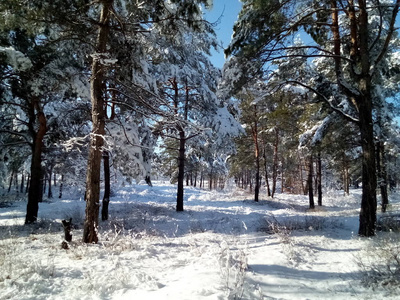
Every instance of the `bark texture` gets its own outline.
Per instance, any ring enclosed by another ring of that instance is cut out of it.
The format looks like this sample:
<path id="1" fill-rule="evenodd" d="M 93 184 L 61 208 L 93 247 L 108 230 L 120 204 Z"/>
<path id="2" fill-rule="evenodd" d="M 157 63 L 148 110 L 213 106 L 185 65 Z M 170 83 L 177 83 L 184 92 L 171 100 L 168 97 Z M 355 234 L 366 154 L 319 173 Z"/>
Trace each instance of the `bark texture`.
<path id="1" fill-rule="evenodd" d="M 96 45 L 96 52 L 93 56 L 91 71 L 91 77 L 90 81 L 92 110 L 91 108 L 93 129 L 91 134 L 86 181 L 86 191 L 85 195 L 86 205 L 83 239 L 84 243 L 97 243 L 98 239 L 97 230 L 98 226 L 100 187 L 100 175 L 102 154 L 103 138 L 105 131 L 105 115 L 103 89 L 102 90 L 104 79 L 105 67 L 101 62 L 101 56 L 106 53 L 109 33 L 109 19 L 112 8 L 113 0 L 103 0 L 99 2 L 103 5 L 102 6 L 99 23 L 99 27 Z"/>
<path id="2" fill-rule="evenodd" d="M 103 157 L 104 177 L 104 194 L 102 204 L 102 208 L 101 213 L 102 217 L 102 221 L 108 220 L 108 213 L 110 198 L 111 191 L 110 178 L 110 159 L 108 151 L 104 151 L 103 153 Z"/>
<path id="3" fill-rule="evenodd" d="M 368 37 L 368 18 L 366 4 L 365 0 L 359 0 L 358 30 L 359 43 L 354 43 L 360 47 L 356 47 L 355 51 L 359 51 L 358 56 L 360 60 L 361 69 L 361 73 L 358 77 L 360 94 L 355 100 L 359 111 L 359 124 L 361 136 L 362 152 L 362 200 L 360 214 L 359 236 L 375 236 L 377 202 L 376 195 L 376 188 L 377 186 L 375 152 L 373 128 L 372 109 L 372 98 L 371 93 L 372 87 L 371 83 L 369 50 Z"/>
<path id="4" fill-rule="evenodd" d="M 177 197 L 177 202 L 176 211 L 180 212 L 184 210 L 183 206 L 184 200 L 184 173 L 185 151 L 185 144 L 186 140 L 185 137 L 185 133 L 183 129 L 182 129 L 180 130 L 179 131 L 179 143 L 178 164 L 178 176 Z"/>
<path id="5" fill-rule="evenodd" d="M 30 128 L 31 134 L 33 138 L 32 149 L 32 154 L 30 172 L 30 180 L 28 193 L 27 214 L 26 212 L 25 224 L 36 222 L 38 215 L 38 211 L 39 207 L 38 203 L 42 201 L 43 196 L 41 187 L 42 172 L 42 168 L 41 164 L 42 162 L 43 140 L 45 135 L 47 131 L 47 124 L 45 116 L 40 106 L 39 99 L 34 99 L 32 103 L 30 121 Z M 39 126 L 37 131 L 35 131 L 34 126 L 34 119 L 37 118 L 38 124 Z"/>

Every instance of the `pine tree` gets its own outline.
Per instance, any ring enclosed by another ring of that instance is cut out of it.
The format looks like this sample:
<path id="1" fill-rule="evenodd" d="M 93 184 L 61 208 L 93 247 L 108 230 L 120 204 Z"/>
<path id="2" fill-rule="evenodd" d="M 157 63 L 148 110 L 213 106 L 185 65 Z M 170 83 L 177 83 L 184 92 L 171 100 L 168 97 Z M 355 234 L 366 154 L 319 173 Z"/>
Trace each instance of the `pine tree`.
<path id="1" fill-rule="evenodd" d="M 376 1 L 315 1 L 311 0 L 301 1 L 249 0 L 244 2 L 243 9 L 235 26 L 233 39 L 227 53 L 256 62 L 256 64 L 272 62 L 286 56 L 281 52 L 299 47 L 292 44 L 288 37 L 299 32 L 306 32 L 313 38 L 313 42 L 303 47 L 306 52 L 306 58 L 320 57 L 329 58 L 330 63 L 334 65 L 334 70 L 329 74 L 319 73 L 317 88 L 311 86 L 301 78 L 290 78 L 287 82 L 309 88 L 313 92 L 329 105 L 331 109 L 342 115 L 345 119 L 358 125 L 362 143 L 363 163 L 362 185 L 363 191 L 360 215 L 359 236 L 371 236 L 375 234 L 376 216 L 376 192 L 375 153 L 373 127 L 373 89 L 374 79 L 379 69 L 381 62 L 386 59 L 395 29 L 395 22 L 400 5 L 400 1 L 395 1 L 391 7 Z M 378 31 L 374 39 L 370 39 L 371 20 L 367 17 L 373 13 L 377 14 L 383 29 Z M 320 86 L 325 86 L 325 92 L 321 92 Z M 302 10 L 305 6 L 312 10 Z M 346 13 L 339 8 L 344 8 Z"/>
<path id="2" fill-rule="evenodd" d="M 0 7 L 5 16 L 0 24 L 1 45 L 0 50 L 4 55 L 3 66 L 7 66 L 8 73 L 5 79 L 7 97 L 2 98 L 2 103 L 6 109 L 2 111 L 6 113 L 16 109 L 18 113 L 13 117 L 19 125 L 4 132 L 18 137 L 29 145 L 31 150 L 30 182 L 29 186 L 27 212 L 25 222 L 28 224 L 36 221 L 38 216 L 38 203 L 42 198 L 41 180 L 42 176 L 42 158 L 49 126 L 48 117 L 50 104 L 65 98 L 65 92 L 70 86 L 68 76 L 72 74 L 68 71 L 74 72 L 73 67 L 63 73 L 59 71 L 64 68 L 69 58 L 64 49 L 60 51 L 59 45 L 50 42 L 50 36 L 57 37 L 57 31 L 51 29 L 49 24 L 37 22 L 44 15 L 41 6 L 34 2 L 28 1 L 25 5 L 21 5 L 20 1 L 3 1 Z"/>

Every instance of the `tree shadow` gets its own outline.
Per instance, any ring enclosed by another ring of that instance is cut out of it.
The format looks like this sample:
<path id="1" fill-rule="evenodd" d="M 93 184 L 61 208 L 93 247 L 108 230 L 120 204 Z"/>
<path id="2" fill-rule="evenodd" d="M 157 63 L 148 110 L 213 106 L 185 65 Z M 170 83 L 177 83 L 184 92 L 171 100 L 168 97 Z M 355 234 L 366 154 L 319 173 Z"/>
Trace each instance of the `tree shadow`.
<path id="1" fill-rule="evenodd" d="M 146 232 L 153 235 L 168 237 L 181 237 L 190 234 L 197 233 L 210 232 L 234 235 L 243 234 L 248 232 L 248 227 L 245 222 L 263 222 L 264 214 L 255 212 L 247 214 L 224 208 L 217 211 L 210 206 L 208 210 L 195 210 L 188 206 L 184 212 L 175 212 L 175 206 L 171 203 L 163 203 L 159 204 L 155 203 L 150 204 L 137 202 L 119 203 L 113 203 L 112 208 L 110 206 L 110 219 L 105 223 L 100 224 L 103 230 L 123 230 L 127 232 Z M 231 205 L 231 207 L 239 206 L 239 202 Z M 254 229 L 254 224 L 250 227 Z"/>
<path id="2" fill-rule="evenodd" d="M 99 221 L 99 229 L 100 233 L 108 231 L 123 232 L 130 234 L 141 233 L 145 232 L 152 235 L 167 237 L 181 237 L 188 234 L 210 232 L 234 235 L 249 233 L 263 233 L 267 234 L 276 233 L 270 230 L 271 224 L 277 220 L 280 226 L 286 226 L 291 232 L 306 232 L 309 227 L 313 227 L 313 234 L 319 234 L 324 235 L 335 226 L 340 229 L 344 229 L 341 224 L 333 226 L 331 216 L 314 216 L 306 210 L 309 208 L 305 205 L 273 200 L 261 200 L 257 202 L 248 199 L 240 200 L 227 198 L 227 194 L 221 196 L 224 200 L 217 200 L 221 194 L 211 191 L 207 191 L 191 188 L 185 189 L 185 212 L 176 212 L 175 208 L 176 204 L 174 187 L 169 186 L 152 188 L 141 186 L 136 186 L 132 188 L 120 189 L 110 201 L 109 220 L 104 222 Z M 22 225 L 0 226 L 1 231 L 20 232 L 24 235 L 49 232 L 57 232 L 62 230 L 61 223 L 55 221 L 54 214 L 60 219 L 60 213 L 66 213 L 69 208 L 77 217 L 72 216 L 75 229 L 81 229 L 83 220 L 78 220 L 84 217 L 84 202 L 79 202 L 75 209 L 64 201 L 63 205 L 57 200 L 43 205 L 55 205 L 54 209 L 57 213 L 49 214 L 38 221 L 48 223 L 39 225 Z M 294 212 L 286 215 L 280 215 L 275 220 L 273 212 L 282 209 Z M 16 208 L 16 213 L 23 214 L 23 209 L 21 205 Z M 0 220 L 10 219 L 9 214 L 0 215 Z M 316 223 L 327 224 L 319 228 L 314 227 Z M 336 235 L 338 239 L 344 239 L 343 235 Z M 1 239 L 5 235 L 0 235 Z"/>
<path id="3" fill-rule="evenodd" d="M 11 238 L 20 237 L 28 237 L 32 235 L 37 235 L 62 232 L 63 231 L 62 224 L 57 221 L 49 219 L 39 219 L 38 222 L 27 225 L 23 224 L 0 225 L 0 240 L 3 240 Z"/>
<path id="4" fill-rule="evenodd" d="M 362 275 L 360 271 L 342 273 L 340 272 L 328 272 L 308 270 L 287 267 L 280 265 L 256 264 L 254 265 L 249 265 L 249 271 L 251 275 L 246 277 L 246 282 L 251 286 L 258 286 L 263 295 L 266 299 L 277 299 L 272 296 L 280 296 L 285 295 L 286 299 L 295 298 L 300 294 L 309 299 L 327 299 L 327 293 L 332 292 L 333 287 L 337 297 L 343 292 L 343 297 L 347 298 L 349 294 L 349 282 L 353 282 L 352 287 L 355 280 L 360 279 Z M 329 285 L 329 280 L 333 280 L 334 287 Z M 343 281 L 337 286 L 338 278 L 339 278 Z M 265 279 L 271 277 L 271 282 Z M 324 282 L 324 284 L 319 283 Z"/>

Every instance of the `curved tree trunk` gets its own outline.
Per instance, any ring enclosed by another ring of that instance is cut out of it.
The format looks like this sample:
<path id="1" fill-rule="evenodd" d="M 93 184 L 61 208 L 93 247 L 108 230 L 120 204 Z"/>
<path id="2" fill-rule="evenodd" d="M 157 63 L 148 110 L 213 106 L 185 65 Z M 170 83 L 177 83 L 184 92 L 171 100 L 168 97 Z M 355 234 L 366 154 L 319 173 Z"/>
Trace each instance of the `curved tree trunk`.
<path id="1" fill-rule="evenodd" d="M 32 128 L 31 130 L 33 135 L 32 152 L 29 187 L 28 194 L 27 214 L 26 212 L 25 224 L 35 223 L 37 219 L 39 206 L 38 203 L 42 201 L 43 194 L 41 187 L 42 172 L 42 168 L 41 164 L 42 160 L 43 140 L 47 130 L 47 125 L 45 116 L 42 110 L 41 111 L 39 100 L 35 99 L 32 104 L 32 108 L 33 114 L 36 110 L 37 119 L 39 124 L 39 129 L 35 134 Z M 33 122 L 32 127 L 33 129 Z"/>
<path id="2" fill-rule="evenodd" d="M 86 243 L 98 243 L 98 238 L 97 233 L 99 210 L 100 184 L 100 175 L 102 154 L 103 138 L 105 131 L 105 115 L 103 90 L 102 90 L 104 78 L 104 67 L 101 62 L 100 53 L 107 53 L 107 46 L 109 31 L 108 21 L 113 2 L 112 0 L 101 0 L 102 7 L 100 17 L 98 34 L 96 44 L 96 51 L 99 55 L 94 55 L 93 58 L 90 83 L 92 108 L 91 112 L 92 116 L 92 130 L 89 148 L 89 153 L 87 169 L 86 188 L 85 198 L 86 202 L 85 220 L 84 224 L 83 241 Z"/>

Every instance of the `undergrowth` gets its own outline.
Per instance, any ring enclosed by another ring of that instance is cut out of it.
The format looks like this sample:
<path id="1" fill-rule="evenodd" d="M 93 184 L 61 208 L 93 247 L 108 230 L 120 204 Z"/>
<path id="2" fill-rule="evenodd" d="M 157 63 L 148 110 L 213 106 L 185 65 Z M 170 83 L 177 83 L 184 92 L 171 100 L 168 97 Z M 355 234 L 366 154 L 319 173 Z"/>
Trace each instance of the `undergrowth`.
<path id="1" fill-rule="evenodd" d="M 388 233 L 377 237 L 372 240 L 365 249 L 355 257 L 356 262 L 362 274 L 362 283 L 367 287 L 374 289 L 383 288 L 387 290 L 399 292 L 400 288 L 400 237 L 399 233 Z"/>

